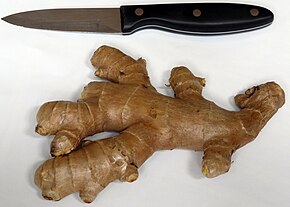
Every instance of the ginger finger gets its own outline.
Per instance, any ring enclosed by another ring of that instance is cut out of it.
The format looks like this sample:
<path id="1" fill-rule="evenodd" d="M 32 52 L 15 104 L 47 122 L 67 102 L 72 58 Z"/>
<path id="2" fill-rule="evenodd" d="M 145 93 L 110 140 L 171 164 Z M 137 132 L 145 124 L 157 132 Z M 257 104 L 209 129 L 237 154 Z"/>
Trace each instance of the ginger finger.
<path id="1" fill-rule="evenodd" d="M 202 165 L 202 172 L 206 177 L 211 178 L 212 178 L 225 173 L 229 171 L 231 163 L 231 156 L 235 150 L 232 144 L 228 143 L 225 141 L 223 141 L 224 137 L 220 139 L 214 140 L 209 143 L 205 144 L 204 151 L 204 153 Z"/>
<path id="2" fill-rule="evenodd" d="M 100 191 L 101 192 L 104 188 L 102 186 L 97 183 L 91 182 L 90 182 L 85 185 L 85 186 L 81 191 L 80 189 L 80 193 L 79 195 L 82 200 L 86 203 L 90 203 L 94 201 Z"/>
<path id="3" fill-rule="evenodd" d="M 193 99 L 202 98 L 202 90 L 205 85 L 206 81 L 202 78 L 196 77 L 191 73 L 189 69 L 183 66 L 179 67 L 176 67 L 172 69 L 171 74 L 169 81 L 170 85 L 174 91 L 177 98 L 180 98 L 185 100 L 188 99 Z"/>
<path id="4" fill-rule="evenodd" d="M 57 131 L 56 135 L 51 143 L 51 152 L 50 150 L 51 155 L 56 156 L 67 154 L 76 148 L 80 143 L 80 135 L 75 131 L 62 130 L 58 132 Z"/>
<path id="5" fill-rule="evenodd" d="M 91 59 L 92 65 L 97 69 L 95 75 L 101 78 L 104 78 L 117 83 L 126 84 L 133 84 L 142 85 L 147 88 L 147 87 L 153 90 L 155 90 L 151 84 L 147 72 L 146 67 L 146 63 L 144 59 L 140 58 L 137 61 L 123 53 L 118 49 L 107 46 L 102 46 L 97 49 Z"/>

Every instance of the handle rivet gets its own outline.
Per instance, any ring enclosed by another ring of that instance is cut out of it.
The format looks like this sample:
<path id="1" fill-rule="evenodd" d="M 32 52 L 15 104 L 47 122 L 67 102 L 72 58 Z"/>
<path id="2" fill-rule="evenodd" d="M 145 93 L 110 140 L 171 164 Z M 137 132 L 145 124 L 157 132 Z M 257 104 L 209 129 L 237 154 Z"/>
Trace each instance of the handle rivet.
<path id="1" fill-rule="evenodd" d="M 194 9 L 193 12 L 193 16 L 198 17 L 202 16 L 201 15 L 201 10 L 199 9 Z"/>
<path id="2" fill-rule="evenodd" d="M 259 10 L 255 8 L 254 8 L 250 10 L 250 14 L 255 17 L 259 15 Z"/>
<path id="3" fill-rule="evenodd" d="M 135 9 L 135 15 L 140 16 L 142 16 L 144 14 L 144 10 L 142 8 L 139 8 Z"/>

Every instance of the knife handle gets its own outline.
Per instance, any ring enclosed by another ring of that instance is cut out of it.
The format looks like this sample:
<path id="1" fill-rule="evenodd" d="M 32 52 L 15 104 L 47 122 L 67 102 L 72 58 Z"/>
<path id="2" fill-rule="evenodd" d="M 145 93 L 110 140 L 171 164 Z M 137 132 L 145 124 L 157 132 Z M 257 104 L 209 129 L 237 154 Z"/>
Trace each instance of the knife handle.
<path id="1" fill-rule="evenodd" d="M 187 3 L 182 4 L 168 4 L 146 5 L 139 5 L 121 6 L 120 11 L 121 11 L 122 29 L 123 34 L 130 34 L 136 31 L 147 28 L 157 29 L 180 33 L 191 34 L 219 34 L 239 32 L 256 29 L 266 26 L 272 23 L 273 19 L 273 13 L 267 9 L 262 7 L 252 5 L 229 3 Z"/>

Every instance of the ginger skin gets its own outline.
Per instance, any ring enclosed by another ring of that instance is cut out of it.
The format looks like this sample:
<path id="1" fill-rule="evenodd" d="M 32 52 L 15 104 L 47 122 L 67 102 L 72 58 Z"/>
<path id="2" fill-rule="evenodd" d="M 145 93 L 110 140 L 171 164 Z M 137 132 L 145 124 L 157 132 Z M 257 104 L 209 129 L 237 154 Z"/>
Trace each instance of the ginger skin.
<path id="1" fill-rule="evenodd" d="M 39 110 L 37 117 L 38 124 L 35 131 L 42 135 L 56 135 L 51 144 L 51 154 L 57 157 L 46 161 L 38 168 L 35 174 L 35 183 L 41 190 L 44 198 L 52 200 L 58 200 L 74 192 L 80 192 L 80 196 L 83 201 L 89 203 L 93 201 L 101 190 L 114 180 L 132 182 L 138 178 L 138 169 L 155 151 L 179 148 L 205 152 L 202 163 L 202 171 L 205 176 L 211 178 L 227 172 L 230 167 L 232 154 L 241 147 L 254 140 L 257 135 L 267 122 L 285 102 L 284 92 L 278 84 L 270 82 L 248 89 L 245 93 L 235 96 L 235 101 L 240 110 L 236 112 L 223 109 L 202 97 L 202 90 L 205 85 L 205 80 L 195 76 L 185 67 L 176 67 L 171 71 L 170 84 L 175 93 L 174 98 L 159 94 L 151 84 L 148 77 L 144 60 L 140 59 L 136 61 L 118 50 L 107 46 L 102 46 L 94 54 L 91 61 L 97 70 L 95 74 L 100 77 L 110 80 L 112 82 L 92 82 L 87 85 L 82 93 L 81 98 L 77 102 L 59 101 L 45 103 Z M 87 136 L 110 130 L 121 132 L 117 136 L 89 143 L 75 150 Z"/>

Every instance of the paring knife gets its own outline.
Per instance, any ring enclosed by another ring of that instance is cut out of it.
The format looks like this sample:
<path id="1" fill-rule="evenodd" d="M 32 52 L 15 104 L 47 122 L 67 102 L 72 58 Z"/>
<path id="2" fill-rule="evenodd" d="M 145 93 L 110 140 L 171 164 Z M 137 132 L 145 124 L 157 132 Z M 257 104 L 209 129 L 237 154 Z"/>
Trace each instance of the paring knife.
<path id="1" fill-rule="evenodd" d="M 244 4 L 226 3 L 185 3 L 181 4 L 166 4 L 144 5 L 126 5 L 119 8 L 88 8 L 66 9 L 52 9 L 31 11 L 14 14 L 1 19 L 13 24 L 31 28 L 55 30 L 68 31 L 101 32 L 99 33 L 113 33 L 130 34 L 136 31 L 148 28 L 160 29 L 172 32 L 191 34 L 223 34 L 241 32 L 257 29 L 270 25 L 273 21 L 274 16 L 272 12 L 265 8 L 258 6 Z"/>

